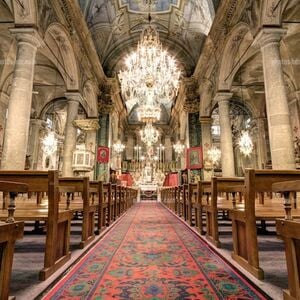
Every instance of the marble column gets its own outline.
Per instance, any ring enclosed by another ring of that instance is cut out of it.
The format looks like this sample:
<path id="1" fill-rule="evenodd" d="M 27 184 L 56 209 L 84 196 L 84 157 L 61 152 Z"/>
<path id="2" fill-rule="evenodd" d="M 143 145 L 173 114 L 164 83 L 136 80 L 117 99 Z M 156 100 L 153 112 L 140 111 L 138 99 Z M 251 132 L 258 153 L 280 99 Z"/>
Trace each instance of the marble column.
<path id="1" fill-rule="evenodd" d="M 76 146 L 77 130 L 75 126 L 73 125 L 73 121 L 77 118 L 79 105 L 82 96 L 78 93 L 66 93 L 65 95 L 68 100 L 67 107 L 67 117 L 66 121 L 64 147 L 63 155 L 63 159 L 62 176 L 65 177 L 73 176 L 72 163 L 73 156 L 73 152 Z"/>
<path id="2" fill-rule="evenodd" d="M 43 120 L 39 119 L 31 119 L 30 122 L 30 129 L 28 145 L 28 153 L 30 156 L 31 166 L 30 164 L 30 169 L 35 170 L 37 169 L 38 163 L 38 159 L 40 147 L 40 131 L 42 127 Z"/>
<path id="3" fill-rule="evenodd" d="M 36 53 L 37 49 L 40 45 L 39 37 L 35 30 L 31 28 L 17 28 L 11 29 L 11 33 L 16 37 L 17 43 L 17 50 L 16 61 L 14 69 L 13 79 L 8 107 L 8 112 L 4 137 L 3 155 L 1 168 L 5 170 L 11 169 L 18 170 L 23 170 L 25 166 L 25 162 L 28 138 L 30 118 L 32 99 L 33 78 Z"/>
<path id="4" fill-rule="evenodd" d="M 206 168 L 206 163 L 209 159 L 208 155 L 208 151 L 212 146 L 212 136 L 211 131 L 212 119 L 209 117 L 200 117 L 201 129 L 202 138 L 203 154 L 204 165 L 203 174 L 203 179 L 205 180 L 209 180 L 211 179 L 212 171 L 210 168 Z"/>
<path id="5" fill-rule="evenodd" d="M 261 48 L 263 63 L 264 79 L 266 95 L 266 105 L 269 131 L 272 162 L 272 169 L 295 169 L 295 159 L 292 134 L 292 130 L 290 122 L 290 117 L 287 97 L 283 75 L 282 62 L 280 52 L 280 40 L 287 31 L 280 28 L 263 28 L 256 37 L 255 42 Z"/>
<path id="6" fill-rule="evenodd" d="M 231 126 L 230 118 L 229 113 L 229 101 L 232 97 L 232 93 L 226 92 L 217 93 L 215 98 L 218 103 L 219 109 L 220 136 L 221 146 L 221 152 L 222 174 L 225 177 L 230 177 L 235 176 L 234 158 L 233 149 L 233 144 Z"/>

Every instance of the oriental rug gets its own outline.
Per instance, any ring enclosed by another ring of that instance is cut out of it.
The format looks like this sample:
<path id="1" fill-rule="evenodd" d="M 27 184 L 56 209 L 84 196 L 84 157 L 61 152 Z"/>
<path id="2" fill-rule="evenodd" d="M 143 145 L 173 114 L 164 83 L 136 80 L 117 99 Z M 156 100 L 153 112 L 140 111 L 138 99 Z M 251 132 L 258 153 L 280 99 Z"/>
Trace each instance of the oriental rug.
<path id="1" fill-rule="evenodd" d="M 130 299 L 134 300 L 183 299 L 268 299 L 212 250 L 206 243 L 175 216 L 160 204 L 148 202 L 149 203 L 139 203 L 132 207 L 114 228 L 101 240 L 71 269 L 67 275 L 63 278 L 45 295 L 43 299 Z"/>

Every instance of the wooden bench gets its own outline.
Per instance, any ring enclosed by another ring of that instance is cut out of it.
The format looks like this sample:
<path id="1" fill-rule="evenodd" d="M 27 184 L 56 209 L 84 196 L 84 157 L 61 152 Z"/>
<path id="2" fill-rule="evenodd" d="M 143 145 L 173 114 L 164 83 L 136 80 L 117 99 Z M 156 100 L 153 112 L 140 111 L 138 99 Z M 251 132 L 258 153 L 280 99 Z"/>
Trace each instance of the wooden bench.
<path id="1" fill-rule="evenodd" d="M 272 185 L 278 182 L 295 180 L 300 179 L 300 171 L 292 170 L 262 170 L 246 169 L 245 176 L 244 191 L 245 203 L 245 207 L 237 207 L 230 210 L 229 213 L 232 220 L 233 248 L 232 258 L 248 271 L 259 279 L 264 279 L 264 273 L 259 264 L 257 233 L 256 222 L 258 220 L 274 220 L 278 218 L 284 218 L 285 212 L 281 201 L 275 202 L 274 201 L 269 204 L 260 204 L 256 199 L 256 194 L 263 192 L 272 192 Z M 294 216 L 300 216 L 300 210 L 293 209 Z"/>
<path id="2" fill-rule="evenodd" d="M 198 181 L 197 184 L 189 184 L 188 194 L 187 198 L 188 206 L 187 204 L 188 210 L 188 222 L 191 226 L 194 225 L 192 221 L 192 216 L 194 213 L 195 219 L 195 225 L 198 230 L 200 234 L 204 234 L 203 225 L 203 220 L 204 204 L 206 204 L 203 199 L 203 196 L 209 192 L 210 195 L 211 182 L 209 181 Z"/>
<path id="3" fill-rule="evenodd" d="M 300 267 L 299 263 L 300 259 L 300 220 L 293 220 L 292 212 L 292 203 L 291 198 L 294 197 L 294 204 L 297 196 L 295 192 L 300 192 L 300 179 L 295 181 L 291 181 L 283 182 L 276 183 L 272 185 L 273 192 L 278 192 L 283 193 L 284 197 L 284 207 L 286 212 L 285 219 L 280 219 L 276 220 L 276 230 L 279 237 L 284 241 L 288 275 L 288 290 L 283 290 L 284 299 L 295 300 L 300 298 Z"/>
<path id="4" fill-rule="evenodd" d="M 52 171 L 0 171 L 0 181 L 10 181 L 28 184 L 28 191 L 33 193 L 46 192 L 48 195 L 48 203 L 47 207 L 40 207 L 38 203 L 35 208 L 31 207 L 30 209 L 22 208 L 17 208 L 14 214 L 15 221 L 45 221 L 46 225 L 46 240 L 44 262 L 44 267 L 39 273 L 40 280 L 44 280 L 47 278 L 63 265 L 71 256 L 69 249 L 70 237 L 70 225 L 72 217 L 72 210 L 59 210 L 59 186 L 58 171 L 50 170 Z M 0 220 L 6 220 L 7 216 L 7 210 L 2 208 L 0 215 Z"/>
<path id="5" fill-rule="evenodd" d="M 22 239 L 24 230 L 24 222 L 14 222 L 15 198 L 18 193 L 28 193 L 28 187 L 26 184 L 13 182 L 1 181 L 0 184 L 0 192 L 8 193 L 10 197 L 10 201 L 8 211 L 7 223 L 0 223 L 0 288 L 0 299 L 9 299 L 9 294 L 10 282 L 13 262 L 14 250 L 16 240 Z"/>
<path id="6" fill-rule="evenodd" d="M 206 215 L 206 238 L 211 242 L 217 247 L 222 247 L 219 239 L 218 218 L 218 211 L 227 211 L 231 209 L 235 206 L 235 197 L 230 201 L 228 197 L 228 193 L 232 191 L 231 187 L 234 186 L 236 187 L 244 185 L 244 178 L 232 177 L 212 177 L 210 188 L 207 183 L 203 188 L 203 193 L 210 193 L 210 197 L 208 202 L 203 205 Z M 217 196 L 221 193 L 225 194 L 222 197 Z"/>
<path id="7" fill-rule="evenodd" d="M 94 240 L 95 236 L 94 229 L 95 231 L 95 214 L 98 209 L 98 204 L 92 204 L 90 198 L 90 192 L 97 192 L 97 190 L 91 187 L 90 188 L 89 177 L 64 177 L 59 179 L 59 185 L 65 187 L 69 187 L 73 188 L 75 193 L 79 193 L 81 195 L 72 200 L 67 199 L 67 203 L 61 203 L 62 206 L 66 205 L 66 209 L 71 210 L 74 212 L 78 212 L 82 213 L 82 235 L 80 244 L 80 248 L 83 248 L 87 245 Z"/>

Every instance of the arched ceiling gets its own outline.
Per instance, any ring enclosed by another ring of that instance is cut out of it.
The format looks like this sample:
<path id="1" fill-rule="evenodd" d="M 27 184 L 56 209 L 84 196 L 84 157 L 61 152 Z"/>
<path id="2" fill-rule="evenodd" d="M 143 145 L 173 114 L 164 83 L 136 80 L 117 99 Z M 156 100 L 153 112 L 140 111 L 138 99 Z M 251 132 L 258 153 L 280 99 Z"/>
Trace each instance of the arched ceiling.
<path id="1" fill-rule="evenodd" d="M 157 30 L 164 49 L 168 50 L 170 54 L 174 56 L 177 62 L 183 76 L 188 77 L 192 75 L 198 61 L 203 43 L 210 30 L 219 1 L 220 0 L 108 0 L 79 0 L 79 2 L 92 36 L 104 71 L 108 77 L 115 77 L 124 66 L 125 58 L 128 54 L 135 50 L 141 34 L 144 29 L 149 25 L 148 16 L 150 10 L 151 12 L 151 23 Z M 128 115 L 128 124 L 135 124 L 139 123 L 137 119 L 136 112 L 137 105 L 131 104 L 126 100 Z M 159 123 L 164 124 L 168 124 L 172 105 L 171 99 L 170 103 L 166 103 L 161 107 L 162 117 Z"/>
<path id="2" fill-rule="evenodd" d="M 107 76 L 113 76 L 122 68 L 124 57 L 136 47 L 141 32 L 148 24 L 149 0 L 79 0 L 82 9 L 94 40 L 98 54 L 104 70 Z M 192 0 L 188 1 L 180 0 L 152 0 L 151 11 L 152 23 L 159 32 L 161 41 L 164 47 L 169 50 L 171 54 L 175 56 L 182 69 L 184 75 L 190 76 L 193 72 L 199 57 L 204 39 L 210 29 L 214 16 L 215 7 L 218 1 L 208 0 Z"/>

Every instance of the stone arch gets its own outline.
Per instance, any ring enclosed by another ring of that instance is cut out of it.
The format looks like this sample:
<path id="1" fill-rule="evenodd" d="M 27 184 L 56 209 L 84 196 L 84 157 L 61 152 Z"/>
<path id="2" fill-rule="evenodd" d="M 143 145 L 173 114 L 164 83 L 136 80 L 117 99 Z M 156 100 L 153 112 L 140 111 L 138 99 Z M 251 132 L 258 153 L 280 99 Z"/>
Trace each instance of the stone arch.
<path id="1" fill-rule="evenodd" d="M 79 90 L 79 72 L 77 63 L 76 59 L 69 34 L 67 30 L 61 24 L 57 23 L 53 23 L 49 25 L 46 31 L 44 40 L 49 48 L 50 52 L 49 54 L 62 75 L 64 79 L 66 86 L 67 90 Z"/>
<path id="2" fill-rule="evenodd" d="M 83 90 L 83 97 L 85 100 L 87 104 L 87 109 L 88 117 L 97 117 L 98 115 L 97 95 L 97 88 L 95 84 L 95 83 L 90 80 L 87 80 L 84 85 Z"/>
<path id="3" fill-rule="evenodd" d="M 240 68 L 244 62 L 257 53 L 260 50 L 252 48 L 249 48 L 253 41 L 253 37 L 249 27 L 246 23 L 239 23 L 232 29 L 227 38 L 221 61 L 221 63 L 218 80 L 217 81 L 217 90 L 223 91 L 231 89 L 233 79 L 236 73 Z"/>
<path id="4" fill-rule="evenodd" d="M 12 1 L 12 7 L 14 18 L 15 24 L 19 26 L 30 26 L 37 25 L 37 11 L 38 13 L 37 5 L 37 1 L 41 1 L 39 0 L 27 0 L 22 2 L 18 1 Z"/>

